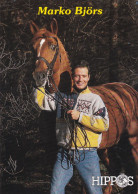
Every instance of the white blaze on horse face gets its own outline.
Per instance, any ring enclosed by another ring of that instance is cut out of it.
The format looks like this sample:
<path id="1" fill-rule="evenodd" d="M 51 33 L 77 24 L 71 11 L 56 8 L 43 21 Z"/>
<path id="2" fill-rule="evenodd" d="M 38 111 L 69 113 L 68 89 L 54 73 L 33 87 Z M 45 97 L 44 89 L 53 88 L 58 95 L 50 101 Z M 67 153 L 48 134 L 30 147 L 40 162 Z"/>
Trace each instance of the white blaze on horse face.
<path id="1" fill-rule="evenodd" d="M 40 46 L 39 50 L 38 57 L 40 56 L 41 49 L 45 41 L 45 39 L 42 39 L 40 42 Z"/>

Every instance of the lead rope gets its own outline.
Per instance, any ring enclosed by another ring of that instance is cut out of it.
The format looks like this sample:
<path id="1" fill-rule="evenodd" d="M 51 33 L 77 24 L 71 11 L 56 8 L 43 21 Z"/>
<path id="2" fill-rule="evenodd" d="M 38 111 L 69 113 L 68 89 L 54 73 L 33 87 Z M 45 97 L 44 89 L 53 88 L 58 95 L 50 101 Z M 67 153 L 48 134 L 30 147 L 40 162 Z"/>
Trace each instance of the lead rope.
<path id="1" fill-rule="evenodd" d="M 78 139 L 80 144 L 81 144 L 82 149 L 88 142 L 90 146 L 90 143 L 85 130 L 83 126 L 77 122 L 75 121 L 70 120 L 69 116 L 67 115 L 65 116 L 64 114 L 64 118 L 68 126 L 71 136 L 71 139 L 70 146 L 72 142 L 73 141 L 75 148 L 73 151 L 73 155 L 72 160 L 70 157 L 71 161 L 71 162 L 74 166 L 75 162 L 75 158 L 77 159 L 78 163 L 82 160 L 86 159 L 85 158 L 85 153 L 84 148 L 83 151 L 84 151 L 83 154 L 84 155 L 83 159 L 80 159 L 80 154 L 78 148 L 76 144 L 76 141 L 78 137 L 77 136 L 77 126 L 78 128 L 78 125 L 81 130 L 85 143 L 85 145 L 82 145 L 81 141 Z M 65 101 L 58 88 L 52 76 L 48 76 L 51 78 L 52 82 L 55 87 L 57 91 L 57 92 L 52 88 L 54 90 L 52 91 L 57 93 L 59 97 L 62 101 L 67 107 L 67 111 L 68 109 L 70 110 L 72 109 L 69 104 Z M 71 151 L 71 147 L 69 147 L 69 152 Z"/>
<path id="2" fill-rule="evenodd" d="M 59 100 L 52 95 L 49 91 L 45 89 L 46 93 L 41 90 L 40 88 L 36 87 L 36 89 L 37 89 L 43 93 L 44 95 L 49 96 L 55 101 L 59 103 L 64 109 L 65 111 L 64 118 L 66 122 L 70 132 L 71 138 L 70 143 L 69 141 L 70 147 L 64 148 L 69 150 L 68 152 L 68 156 L 69 160 L 72 165 L 75 165 L 75 158 L 77 159 L 77 163 L 85 159 L 85 152 L 84 147 L 87 143 L 91 144 L 90 143 L 85 130 L 82 125 L 77 122 L 71 120 L 66 112 L 71 109 L 70 105 L 65 101 L 59 90 L 56 85 L 53 79 L 52 79 L 53 81 L 52 81 L 54 85 L 57 90 L 57 92 L 52 88 L 54 90 L 52 91 L 57 93 L 60 100 Z M 83 137 L 85 141 L 85 145 L 82 145 L 81 141 L 78 139 L 77 134 L 77 129 L 78 125 L 81 130 Z M 83 159 L 80 159 L 80 155 L 79 150 L 76 144 L 76 140 L 77 138 L 80 144 L 83 149 Z M 71 143 L 73 142 L 75 148 L 73 149 L 75 150 L 71 150 Z M 73 151 L 73 155 L 72 155 L 70 151 Z M 61 100 L 63 101 L 60 101 Z"/>

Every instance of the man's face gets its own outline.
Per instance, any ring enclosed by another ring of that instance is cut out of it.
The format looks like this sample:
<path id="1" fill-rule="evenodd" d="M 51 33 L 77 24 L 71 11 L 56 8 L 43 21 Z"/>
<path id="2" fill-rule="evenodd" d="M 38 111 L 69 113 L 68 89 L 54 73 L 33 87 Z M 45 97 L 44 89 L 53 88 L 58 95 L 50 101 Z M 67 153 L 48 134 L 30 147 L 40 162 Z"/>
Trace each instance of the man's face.
<path id="1" fill-rule="evenodd" d="M 74 84 L 77 89 L 83 90 L 87 85 L 90 78 L 90 74 L 89 76 L 87 67 L 79 67 L 75 69 L 73 78 Z"/>

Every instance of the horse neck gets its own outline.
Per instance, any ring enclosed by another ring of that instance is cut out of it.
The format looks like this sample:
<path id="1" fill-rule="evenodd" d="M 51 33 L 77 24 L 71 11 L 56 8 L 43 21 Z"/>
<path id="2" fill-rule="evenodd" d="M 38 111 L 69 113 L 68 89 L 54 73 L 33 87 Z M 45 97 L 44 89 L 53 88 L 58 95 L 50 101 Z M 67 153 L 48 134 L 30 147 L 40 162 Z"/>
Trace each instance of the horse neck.
<path id="1" fill-rule="evenodd" d="M 64 92 L 71 91 L 72 89 L 72 83 L 71 68 L 67 52 L 65 50 L 60 40 L 58 40 L 59 44 L 59 53 L 61 56 L 60 64 L 58 64 L 59 68 L 59 69 L 56 73 L 56 74 L 59 78 L 59 82 L 58 86 L 61 91 L 63 92 L 66 91 Z"/>
<path id="2" fill-rule="evenodd" d="M 61 56 L 61 66 L 60 64 L 61 71 L 68 71 L 71 75 L 71 68 L 68 56 L 67 52 L 66 52 L 64 47 L 63 46 L 63 45 L 59 39 L 59 52 Z"/>

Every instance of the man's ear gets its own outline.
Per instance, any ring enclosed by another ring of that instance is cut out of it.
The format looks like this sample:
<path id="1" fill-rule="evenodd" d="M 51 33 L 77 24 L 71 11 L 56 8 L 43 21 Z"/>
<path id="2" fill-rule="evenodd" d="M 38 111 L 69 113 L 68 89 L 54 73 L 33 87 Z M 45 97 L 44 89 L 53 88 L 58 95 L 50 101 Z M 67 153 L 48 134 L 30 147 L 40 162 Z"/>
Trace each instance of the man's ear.
<path id="1" fill-rule="evenodd" d="M 54 17 L 50 25 L 51 29 L 51 32 L 55 34 L 56 36 L 58 32 L 58 24 L 56 19 Z"/>
<path id="2" fill-rule="evenodd" d="M 32 21 L 30 21 L 30 29 L 32 34 L 35 34 L 38 30 L 39 32 L 39 27 Z"/>

